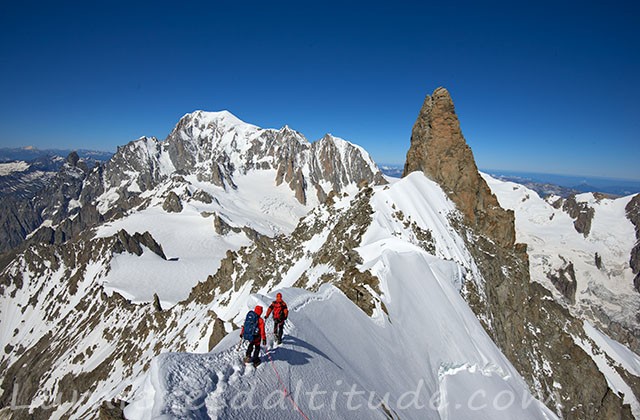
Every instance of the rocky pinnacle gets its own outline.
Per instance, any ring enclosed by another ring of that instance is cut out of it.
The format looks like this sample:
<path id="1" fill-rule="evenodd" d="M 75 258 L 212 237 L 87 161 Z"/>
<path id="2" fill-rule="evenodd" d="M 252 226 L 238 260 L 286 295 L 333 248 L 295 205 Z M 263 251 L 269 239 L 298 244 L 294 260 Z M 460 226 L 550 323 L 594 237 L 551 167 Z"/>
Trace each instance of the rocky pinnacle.
<path id="1" fill-rule="evenodd" d="M 432 94 L 427 96 L 412 130 L 411 143 L 406 160 L 403 177 L 414 171 L 421 171 L 428 177 L 438 183 L 464 216 L 469 226 L 503 246 L 510 247 L 515 244 L 514 212 L 502 209 L 486 183 L 479 173 L 471 150 L 464 139 L 450 94 L 445 88 L 439 87 Z"/>

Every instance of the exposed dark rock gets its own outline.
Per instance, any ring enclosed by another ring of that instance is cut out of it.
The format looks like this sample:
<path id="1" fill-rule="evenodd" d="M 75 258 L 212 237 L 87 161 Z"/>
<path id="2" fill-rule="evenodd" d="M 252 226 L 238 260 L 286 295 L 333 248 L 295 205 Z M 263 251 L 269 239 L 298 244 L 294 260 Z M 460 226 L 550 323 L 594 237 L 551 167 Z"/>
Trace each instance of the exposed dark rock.
<path id="1" fill-rule="evenodd" d="M 593 218 L 595 214 L 595 210 L 593 208 L 589 207 L 587 203 L 583 202 L 578 203 L 574 194 L 565 199 L 562 206 L 563 210 L 568 213 L 570 217 L 574 219 L 574 227 L 578 233 L 582 234 L 586 237 L 589 235 Z"/>
<path id="2" fill-rule="evenodd" d="M 246 226 L 243 226 L 241 230 L 249 239 L 255 242 L 259 242 L 263 237 L 264 235 L 261 234 L 254 229 Z"/>
<path id="3" fill-rule="evenodd" d="M 375 185 L 387 183 L 380 171 L 360 148 L 329 135 L 314 143 L 310 143 L 299 133 L 287 127 L 277 130 L 263 130 L 257 129 L 252 139 L 238 139 L 238 143 L 247 140 L 249 148 L 242 150 L 235 141 L 227 148 L 217 148 L 222 136 L 234 133 L 234 124 L 241 122 L 231 115 L 222 113 L 214 119 L 206 112 L 197 111 L 183 117 L 166 140 L 167 150 L 176 169 L 188 173 L 194 173 L 198 179 L 208 181 L 225 188 L 237 188 L 232 179 L 238 173 L 242 174 L 252 170 L 276 169 L 276 186 L 285 183 L 293 190 L 299 202 L 305 204 L 309 198 L 308 193 L 309 186 L 329 185 L 329 189 L 340 191 L 347 185 L 364 179 Z M 325 201 L 323 195 L 329 192 L 320 188 L 317 193 L 321 202 Z M 230 154 L 234 155 L 233 163 Z"/>
<path id="4" fill-rule="evenodd" d="M 215 314 L 211 313 L 209 314 L 214 318 L 213 323 L 212 331 L 209 340 L 209 352 L 227 335 L 224 328 L 224 323 L 219 319 L 215 317 Z"/>
<path id="5" fill-rule="evenodd" d="M 213 220 L 214 230 L 220 235 L 225 235 L 232 231 L 238 234 L 241 230 L 240 228 L 231 226 L 221 218 L 218 214 L 214 214 L 214 222 Z"/>
<path id="6" fill-rule="evenodd" d="M 67 156 L 66 161 L 66 162 L 72 166 L 76 167 L 80 159 L 78 154 L 74 151 L 73 151 Z"/>
<path id="7" fill-rule="evenodd" d="M 159 245 L 148 231 L 143 234 L 136 232 L 132 237 L 126 230 L 120 230 L 117 234 L 118 241 L 113 245 L 113 252 L 120 253 L 126 252 L 140 256 L 141 256 L 144 251 L 142 247 L 143 245 L 156 254 L 166 260 L 166 256 L 160 244 Z"/>
<path id="8" fill-rule="evenodd" d="M 201 202 L 209 204 L 213 202 L 214 202 L 214 198 L 210 194 L 205 191 L 201 190 L 197 190 L 193 195 L 192 198 Z"/>
<path id="9" fill-rule="evenodd" d="M 153 298 L 153 306 L 155 311 L 157 312 L 161 312 L 163 311 L 161 303 L 158 295 L 156 294 L 158 293 L 154 293 Z"/>
<path id="10" fill-rule="evenodd" d="M 636 314 L 636 323 L 632 324 L 612 319 L 607 311 L 600 305 L 590 305 L 589 310 L 593 317 L 596 321 L 596 325 L 610 337 L 619 342 L 624 344 L 631 350 L 637 354 L 640 354 L 640 327 L 637 326 L 640 319 L 640 314 Z"/>
<path id="11" fill-rule="evenodd" d="M 163 204 L 163 209 L 168 212 L 172 212 L 177 213 L 181 212 L 183 209 L 182 203 L 178 195 L 172 190 L 167 196 Z"/>
<path id="12" fill-rule="evenodd" d="M 34 203 L 30 200 L 25 200 L 12 197 L 6 197 L 0 203 L 0 235 L 3 239 L 0 243 L 0 252 L 6 252 L 18 246 L 25 240 L 26 236 L 39 226 L 43 222 L 42 218 L 34 207 Z"/>
<path id="13" fill-rule="evenodd" d="M 441 87 L 434 91 L 432 96 L 427 95 L 412 131 L 410 148 L 407 154 L 403 177 L 414 171 L 421 171 L 428 177 L 437 182 L 462 213 L 468 225 L 474 228 L 476 232 L 488 236 L 503 246 L 511 247 L 515 244 L 514 212 L 502 209 L 486 183 L 479 173 L 471 150 L 463 137 L 453 103 L 448 91 Z"/>
<path id="14" fill-rule="evenodd" d="M 547 273 L 547 276 L 556 288 L 571 304 L 575 304 L 575 295 L 577 288 L 577 283 L 573 263 L 569 262 L 565 267 L 561 268 L 555 273 Z"/>
<path id="15" fill-rule="evenodd" d="M 104 401 L 100 407 L 98 414 L 99 420 L 125 420 L 125 417 L 123 411 L 127 404 L 126 402 L 119 400 L 113 400 L 111 401 Z"/>
<path id="16" fill-rule="evenodd" d="M 237 291 L 244 284 L 251 281 L 253 285 L 252 291 L 256 291 L 268 284 L 281 279 L 302 255 L 302 244 L 327 228 L 327 224 L 331 223 L 331 230 L 322 247 L 309 256 L 314 266 L 325 264 L 335 268 L 336 274 L 327 275 L 311 289 L 325 283 L 332 283 L 344 293 L 365 312 L 371 315 L 377 304 L 385 311 L 383 303 L 371 294 L 370 289 L 379 293 L 379 280 L 368 271 L 362 272 L 357 268 L 361 260 L 356 248 L 371 222 L 372 209 L 369 202 L 373 189 L 368 187 L 359 192 L 346 212 L 337 214 L 330 203 L 325 204 L 325 210 L 332 214 L 331 222 L 314 217 L 302 220 L 291 235 L 271 237 L 260 235 L 254 238 L 251 246 L 243 248 L 236 252 L 228 251 L 218 271 L 204 282 L 196 284 L 188 300 L 201 304 L 208 304 L 216 296 L 210 291 L 218 289 L 222 291 L 232 288 Z M 293 286 L 304 287 L 307 279 L 303 275 Z M 321 212 L 318 207 L 312 212 Z"/>
<path id="17" fill-rule="evenodd" d="M 602 259 L 600 255 L 596 252 L 595 255 L 595 264 L 596 266 L 599 270 L 602 269 Z"/>
<path id="18" fill-rule="evenodd" d="M 56 390 L 46 388 L 52 402 L 55 397 L 61 402 L 75 401 L 78 396 L 81 401 L 94 392 L 96 384 L 113 375 L 115 369 L 125 369 L 125 374 L 130 375 L 133 364 L 139 362 L 143 352 L 149 352 L 149 348 L 141 349 L 141 342 L 152 333 L 158 342 L 151 350 L 156 355 L 169 344 L 163 341 L 171 311 L 155 312 L 145 305 L 133 305 L 116 293 L 108 297 L 97 282 L 90 285 L 78 302 L 65 314 L 60 313 L 60 305 L 64 306 L 69 297 L 75 294 L 72 278 L 77 271 L 82 279 L 88 265 L 96 262 L 108 265 L 104 258 L 112 255 L 112 249 L 122 245 L 122 239 L 116 235 L 112 237 L 92 239 L 88 242 L 67 242 L 61 245 L 33 244 L 15 264 L 27 264 L 28 270 L 44 284 L 56 281 L 56 294 L 43 292 L 42 288 L 36 289 L 24 309 L 31 306 L 48 317 L 42 320 L 52 327 L 52 332 L 45 335 L 35 344 L 26 347 L 12 348 L 9 356 L 0 356 L 3 364 L 3 379 L 0 407 L 7 407 L 15 397 L 16 404 L 27 405 L 33 401 L 36 394 L 42 395 L 44 385 L 50 378 L 51 370 L 67 363 L 80 364 L 95 351 L 96 347 L 76 347 L 81 343 L 87 344 L 87 339 L 96 329 L 105 327 L 103 337 L 107 342 L 114 344 L 113 351 L 96 366 L 76 374 L 68 370 L 56 384 Z M 37 408 L 32 412 L 15 411 L 12 418 L 49 418 L 51 413 L 49 409 Z M 8 277 L 7 284 L 16 284 L 19 271 L 5 270 L 2 275 Z M 66 270 L 61 278 L 54 274 L 62 267 Z M 127 319 L 120 327 L 115 327 L 117 320 Z M 75 354 L 68 359 L 63 359 L 70 351 Z M 186 341 L 185 337 L 181 335 L 179 341 Z M 94 407 L 94 415 L 98 413 L 98 407 Z M 72 409 L 81 409 L 78 404 Z"/>
<path id="19" fill-rule="evenodd" d="M 561 197 L 551 203 L 552 207 L 556 208 L 554 209 L 561 209 L 564 203 L 564 198 Z"/>

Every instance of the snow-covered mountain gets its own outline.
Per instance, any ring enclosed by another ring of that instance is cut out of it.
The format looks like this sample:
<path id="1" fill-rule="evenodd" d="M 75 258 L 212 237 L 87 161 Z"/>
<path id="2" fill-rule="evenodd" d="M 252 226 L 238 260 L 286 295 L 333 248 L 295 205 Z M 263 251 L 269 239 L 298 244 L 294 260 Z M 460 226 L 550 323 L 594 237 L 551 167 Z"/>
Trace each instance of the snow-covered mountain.
<path id="1" fill-rule="evenodd" d="M 403 180 L 384 178 L 364 149 L 328 135 L 312 144 L 292 129 L 262 129 L 245 123 L 227 112 L 186 114 L 165 141 L 144 137 L 120 148 L 110 161 L 92 170 L 75 172 L 72 159 L 65 173 L 78 175 L 68 189 L 38 210 L 39 224 L 26 232 L 24 241 L 3 256 L 0 289 L 1 384 L 0 415 L 16 418 L 122 418 L 145 418 L 506 418 L 640 418 L 640 357 L 602 332 L 603 324 L 584 322 L 581 312 L 571 312 L 529 274 L 529 263 L 517 212 L 504 210 L 481 175 L 464 140 L 447 90 L 439 89 L 426 99 L 413 132 Z M 267 303 L 281 290 L 291 309 L 283 345 L 268 348 L 257 371 L 239 364 L 238 329 L 249 307 Z"/>
<path id="2" fill-rule="evenodd" d="M 565 200 L 555 195 L 541 199 L 536 192 L 516 183 L 499 181 L 487 175 L 483 175 L 503 207 L 514 210 L 517 240 L 528 245 L 532 279 L 542 284 L 554 293 L 556 300 L 563 303 L 576 314 L 587 319 L 636 352 L 640 354 L 640 289 L 633 283 L 639 270 L 633 269 L 634 249 L 637 245 L 636 229 L 630 209 L 633 203 L 640 201 L 640 195 L 612 199 L 600 194 L 588 193 L 574 195 Z"/>

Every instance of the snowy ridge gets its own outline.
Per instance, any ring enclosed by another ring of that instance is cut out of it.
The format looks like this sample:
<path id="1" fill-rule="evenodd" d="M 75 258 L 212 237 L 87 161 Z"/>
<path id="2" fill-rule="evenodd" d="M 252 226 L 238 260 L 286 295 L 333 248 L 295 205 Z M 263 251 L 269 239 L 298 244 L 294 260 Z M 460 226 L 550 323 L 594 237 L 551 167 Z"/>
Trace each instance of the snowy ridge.
<path id="1" fill-rule="evenodd" d="M 269 418 L 275 415 L 293 419 L 299 415 L 288 400 L 284 399 L 274 370 L 279 372 L 291 393 L 298 396 L 297 405 L 309 418 L 386 418 L 388 413 L 401 418 L 476 418 L 481 415 L 491 418 L 555 418 L 554 414 L 531 396 L 525 383 L 487 335 L 459 292 L 465 271 L 472 269 L 463 241 L 448 234 L 447 213 L 455 210 L 437 185 L 417 172 L 389 187 L 377 187 L 371 200 L 375 216 L 357 251 L 362 257 L 361 270 L 368 269 L 380 279 L 380 297 L 385 309 L 379 305 L 370 318 L 334 286 L 324 284 L 315 292 L 275 285 L 254 295 L 236 295 L 242 305 L 233 304 L 241 319 L 247 309 L 258 303 L 268 304 L 279 289 L 292 308 L 283 346 L 268 348 L 265 363 L 256 370 L 245 368 L 239 361 L 237 332 L 228 336 L 209 354 L 166 354 L 156 360 L 133 404 L 124 411 L 128 418 L 152 418 L 163 415 L 188 418 Z M 416 236 L 416 228 L 407 228 L 403 221 L 415 219 L 415 223 L 434 232 L 436 256 L 429 254 Z M 514 397 L 514 401 L 506 407 L 494 403 L 497 395 Z M 237 395 L 251 395 L 253 406 L 238 404 Z M 482 401 L 469 399 L 478 388 L 485 392 Z M 346 395 L 351 388 L 362 392 L 350 400 Z M 314 390 L 326 391 L 310 400 L 308 394 Z M 327 236 L 320 233 L 309 241 Z M 175 371 L 183 365 L 185 374 Z M 401 349 L 402 357 L 393 357 Z"/>

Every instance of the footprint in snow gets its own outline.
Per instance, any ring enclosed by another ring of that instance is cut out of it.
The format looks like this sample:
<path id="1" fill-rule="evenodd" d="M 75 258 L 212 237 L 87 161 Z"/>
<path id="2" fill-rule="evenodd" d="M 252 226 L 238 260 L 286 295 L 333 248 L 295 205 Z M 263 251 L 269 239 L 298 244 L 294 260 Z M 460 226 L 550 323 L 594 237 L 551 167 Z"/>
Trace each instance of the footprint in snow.
<path id="1" fill-rule="evenodd" d="M 230 375 L 229 380 L 229 384 L 233 385 L 237 383 L 239 381 L 240 377 L 243 373 L 244 365 L 242 365 L 238 362 L 235 362 L 232 367 L 233 367 L 233 373 Z"/>

